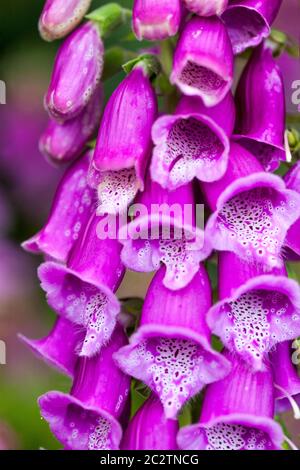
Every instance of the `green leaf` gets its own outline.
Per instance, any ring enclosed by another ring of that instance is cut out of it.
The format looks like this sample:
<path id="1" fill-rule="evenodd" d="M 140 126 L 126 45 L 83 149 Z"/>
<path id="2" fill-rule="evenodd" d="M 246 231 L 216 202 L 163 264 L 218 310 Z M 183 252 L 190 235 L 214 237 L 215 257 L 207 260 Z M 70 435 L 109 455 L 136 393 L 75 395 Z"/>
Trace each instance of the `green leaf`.
<path id="1" fill-rule="evenodd" d="M 86 18 L 94 22 L 98 25 L 101 36 L 104 37 L 108 36 L 113 30 L 126 23 L 131 19 L 131 10 L 122 7 L 117 3 L 109 3 L 98 8 L 87 15 L 86 14 Z"/>
<path id="2" fill-rule="evenodd" d="M 138 65 L 142 67 L 145 73 L 150 79 L 154 79 L 160 72 L 161 70 L 161 66 L 157 56 L 156 56 L 152 54 L 143 54 L 130 61 L 123 65 L 123 69 L 127 75 L 129 73 Z"/>

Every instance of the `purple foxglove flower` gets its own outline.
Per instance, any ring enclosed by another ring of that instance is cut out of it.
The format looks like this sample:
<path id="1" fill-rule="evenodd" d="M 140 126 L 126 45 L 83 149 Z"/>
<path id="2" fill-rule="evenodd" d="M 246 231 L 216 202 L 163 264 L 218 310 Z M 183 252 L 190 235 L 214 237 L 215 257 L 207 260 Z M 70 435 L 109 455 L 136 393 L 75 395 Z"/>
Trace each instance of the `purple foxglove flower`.
<path id="1" fill-rule="evenodd" d="M 287 278 L 284 267 L 282 267 L 280 276 L 277 269 L 275 273 L 265 274 L 264 266 L 256 268 L 257 275 L 251 278 L 254 268 L 231 253 L 219 253 L 219 279 L 220 301 L 211 308 L 207 315 L 208 325 L 214 334 L 220 337 L 225 347 L 242 358 L 253 371 L 264 370 L 268 359 L 267 353 L 277 344 L 294 338 L 300 335 L 300 289 L 297 282 Z M 234 276 L 228 276 L 228 265 L 235 274 Z M 240 281 L 238 287 L 236 278 Z"/>
<path id="2" fill-rule="evenodd" d="M 178 31 L 180 25 L 182 9 L 180 0 L 135 0 L 133 10 L 133 29 L 136 36 L 139 40 L 145 39 L 150 40 L 162 40 L 175 35 Z"/>
<path id="3" fill-rule="evenodd" d="M 231 88 L 233 77 L 233 54 L 229 36 L 223 23 L 217 16 L 208 18 L 202 17 L 195 17 L 190 20 L 185 27 L 181 35 L 176 48 L 174 57 L 173 68 L 170 79 L 172 83 L 177 85 L 184 94 L 189 95 L 196 95 L 202 98 L 206 106 L 214 106 L 222 100 Z"/>
<path id="4" fill-rule="evenodd" d="M 270 27 L 278 13 L 282 0 L 231 0 L 228 7 L 223 14 L 222 18 L 227 28 L 231 40 L 234 53 L 239 54 L 249 47 L 254 47 L 261 43 L 263 39 L 269 36 L 270 32 Z"/>
<path id="5" fill-rule="evenodd" d="M 109 339 L 116 325 L 116 318 L 120 311 L 120 305 L 114 293 L 119 286 L 124 274 L 124 269 L 120 258 L 121 246 L 116 239 L 101 239 L 98 235 L 97 228 L 100 218 L 93 214 L 88 223 L 85 231 L 73 249 L 66 266 L 50 261 L 41 265 L 38 272 L 42 287 L 46 292 L 49 305 L 60 315 L 79 325 L 85 326 L 86 335 L 79 353 L 82 356 L 91 356 L 97 353 L 100 349 Z"/>
<path id="6" fill-rule="evenodd" d="M 155 145 L 151 165 L 151 175 L 153 179 L 165 188 L 172 190 L 191 181 L 195 177 L 202 181 L 215 181 L 223 176 L 227 168 L 229 148 L 229 138 L 233 130 L 235 117 L 235 109 L 232 96 L 229 92 L 224 99 L 216 106 L 207 109 L 200 97 L 182 97 L 174 115 L 161 116 L 155 123 L 152 129 L 152 138 Z"/>
<path id="7" fill-rule="evenodd" d="M 296 261 L 300 260 L 300 217 L 290 228 L 288 231 L 285 242 L 285 248 L 284 252 L 285 258 Z M 300 162 L 297 162 L 288 172 L 284 178 L 287 188 L 295 191 L 300 193 Z"/>
<path id="8" fill-rule="evenodd" d="M 130 339 L 130 345 L 120 349 L 114 356 L 118 364 L 124 372 L 144 382 L 159 398 L 163 406 L 166 417 L 171 419 L 176 417 L 184 403 L 201 390 L 205 384 L 221 379 L 228 372 L 229 362 L 219 354 L 212 350 L 210 343 L 210 332 L 206 323 L 205 316 L 211 304 L 211 291 L 208 277 L 204 268 L 201 265 L 199 270 L 190 284 L 186 287 L 178 291 L 171 291 L 164 286 L 162 281 L 165 275 L 165 268 L 161 267 L 153 279 L 146 296 L 138 330 Z"/>
<path id="9" fill-rule="evenodd" d="M 112 354 L 127 343 L 127 337 L 120 327 L 117 327 L 110 342 L 102 349 L 101 353 L 91 358 L 78 358 L 72 389 L 69 395 L 55 391 L 47 393 L 39 398 L 39 404 L 43 418 L 47 420 L 54 435 L 63 445 L 65 450 L 118 450 L 122 434 L 122 428 L 118 421 L 126 405 L 130 387 L 130 379 L 117 368 L 112 358 Z"/>
<path id="10" fill-rule="evenodd" d="M 53 366 L 69 376 L 73 377 L 75 365 L 78 357 L 76 353 L 84 338 L 84 333 L 81 328 L 64 318 L 60 317 L 56 320 L 54 327 L 46 337 L 36 340 L 29 339 L 23 335 L 19 335 L 19 337 L 24 343 L 30 347 L 35 354 L 50 365 Z"/>
<path id="11" fill-rule="evenodd" d="M 103 91 L 101 86 L 98 86 L 94 94 L 87 105 L 80 114 L 74 118 L 64 122 L 60 123 L 50 118 L 48 125 L 41 137 L 39 143 L 40 151 L 45 155 L 46 159 L 55 163 L 69 161 L 80 155 L 86 143 L 92 136 L 99 124 L 102 109 Z"/>
<path id="12" fill-rule="evenodd" d="M 262 168 L 256 158 L 236 144 L 232 143 L 231 148 L 228 168 L 224 178 L 214 183 L 202 183 L 202 190 L 211 209 L 215 211 L 210 217 L 207 223 L 205 236 L 209 239 L 214 248 L 221 251 L 232 251 L 244 259 L 251 261 L 255 260 L 273 267 L 281 264 L 280 255 L 287 231 L 300 215 L 300 195 L 294 191 L 286 189 L 284 182 L 278 176 L 260 171 Z"/>
<path id="13" fill-rule="evenodd" d="M 286 155 L 284 145 L 285 117 L 285 100 L 283 80 L 281 72 L 272 55 L 272 51 L 263 45 L 253 52 L 253 54 L 244 70 L 238 85 L 236 93 L 237 119 L 235 133 L 241 144 L 243 145 L 259 159 L 264 167 L 268 171 L 273 171 L 279 166 L 280 160 L 286 160 Z M 258 82 L 261 86 L 256 86 Z"/>
<path id="14" fill-rule="evenodd" d="M 112 213 L 124 211 L 135 196 L 138 190 L 144 190 L 143 180 L 151 148 L 151 129 L 157 113 L 157 105 L 156 96 L 142 60 L 132 70 L 116 89 L 109 100 L 104 112 L 99 131 L 95 150 L 92 165 L 98 172 L 98 193 L 100 201 L 99 212 L 104 213 Z"/>
<path id="15" fill-rule="evenodd" d="M 96 210 L 96 202 L 94 192 L 88 185 L 87 180 L 87 173 L 90 160 L 91 152 L 88 152 L 73 164 L 66 172 L 60 183 L 56 192 L 49 217 L 44 227 L 38 233 L 28 240 L 23 243 L 22 247 L 26 250 L 33 253 L 42 253 L 47 256 L 65 263 L 72 248 L 85 226 L 91 215 Z"/>
<path id="16" fill-rule="evenodd" d="M 93 95 L 96 89 L 101 77 L 103 66 L 103 44 L 96 24 L 91 22 L 87 22 L 74 31 L 63 43 L 58 50 L 50 83 L 45 99 L 45 104 L 51 116 L 56 120 L 63 121 L 73 118 L 81 113 Z"/>
<path id="17" fill-rule="evenodd" d="M 269 355 L 273 370 L 275 389 L 275 396 L 276 400 L 275 404 L 276 412 L 281 413 L 288 411 L 292 408 L 293 410 L 295 419 L 300 419 L 300 378 L 298 373 L 296 364 L 292 362 L 294 352 L 289 341 L 287 341 L 277 345 L 273 352 Z"/>
<path id="18" fill-rule="evenodd" d="M 180 448 L 186 450 L 266 450 L 279 450 L 284 439 L 280 425 L 273 420 L 274 410 L 274 393 L 272 373 L 270 367 L 266 371 L 253 373 L 244 361 L 237 356 L 225 354 L 227 358 L 232 360 L 232 368 L 230 374 L 221 381 L 208 386 L 204 400 L 199 423 L 182 428 L 179 432 L 177 440 Z"/>
<path id="19" fill-rule="evenodd" d="M 44 7 L 39 20 L 39 30 L 43 39 L 50 41 L 63 37 L 70 33 L 80 22 L 89 8 L 92 0 L 46 0 Z"/>
<path id="20" fill-rule="evenodd" d="M 178 421 L 173 419 L 167 419 L 164 414 L 164 410 L 159 400 L 152 394 L 140 408 L 130 422 L 125 432 L 120 446 L 122 450 L 177 450 L 176 436 L 179 428 Z"/>
<path id="21" fill-rule="evenodd" d="M 200 16 L 206 16 L 221 15 L 227 7 L 228 0 L 209 0 L 211 1 L 203 0 L 183 0 L 184 4 L 188 10 Z"/>
<path id="22" fill-rule="evenodd" d="M 151 272 L 159 269 L 162 262 L 166 267 L 165 275 L 163 281 L 164 286 L 172 290 L 180 289 L 186 286 L 192 279 L 199 269 L 199 263 L 205 259 L 211 252 L 209 245 L 205 243 L 203 230 L 196 228 L 194 195 L 192 185 L 186 185 L 174 191 L 165 190 L 148 176 L 146 182 L 145 191 L 138 196 L 136 202 L 136 209 L 140 214 L 126 226 L 121 227 L 118 237 L 123 246 L 121 257 L 124 264 L 130 269 L 141 272 Z"/>

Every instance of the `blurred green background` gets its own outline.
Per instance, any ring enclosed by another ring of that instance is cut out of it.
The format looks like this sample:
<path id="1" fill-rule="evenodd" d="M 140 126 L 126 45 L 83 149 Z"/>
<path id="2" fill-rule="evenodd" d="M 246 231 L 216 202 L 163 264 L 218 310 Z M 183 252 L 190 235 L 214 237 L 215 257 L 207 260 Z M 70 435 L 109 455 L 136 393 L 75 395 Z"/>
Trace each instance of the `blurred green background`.
<path id="1" fill-rule="evenodd" d="M 1 3 L 0 50 L 0 79 L 5 81 L 7 88 L 7 104 L 0 106 L 0 324 L 0 339 L 5 341 L 7 350 L 6 365 L 0 365 L 0 449 L 55 449 L 60 447 L 49 431 L 48 426 L 40 417 L 36 401 L 39 395 L 49 390 L 69 390 L 70 380 L 55 372 L 35 358 L 17 338 L 19 332 L 31 338 L 38 338 L 46 335 L 54 321 L 54 315 L 47 306 L 36 276 L 36 269 L 41 260 L 22 252 L 18 244 L 38 230 L 45 220 L 57 182 L 62 173 L 62 169 L 50 167 L 39 153 L 37 141 L 48 119 L 43 108 L 43 96 L 48 84 L 54 56 L 60 42 L 46 43 L 40 39 L 37 29 L 38 18 L 43 6 L 43 0 L 16 0 Z M 292 81 L 300 78 L 299 61 L 283 56 L 280 60 L 284 70 L 288 112 L 294 115 L 297 111 L 290 99 Z M 286 29 L 297 38 L 299 18 L 295 12 L 296 0 L 284 0 L 283 9 L 277 22 L 278 28 Z M 125 280 L 120 291 L 120 296 L 143 296 L 149 277 L 131 274 Z M 120 73 L 105 83 L 106 98 L 124 74 Z M 296 438 L 299 431 L 291 421 L 291 435 Z M 103 4 L 101 0 L 94 0 L 93 8 Z M 118 2 L 130 8 L 131 0 Z M 138 47 L 128 43 L 126 47 Z"/>

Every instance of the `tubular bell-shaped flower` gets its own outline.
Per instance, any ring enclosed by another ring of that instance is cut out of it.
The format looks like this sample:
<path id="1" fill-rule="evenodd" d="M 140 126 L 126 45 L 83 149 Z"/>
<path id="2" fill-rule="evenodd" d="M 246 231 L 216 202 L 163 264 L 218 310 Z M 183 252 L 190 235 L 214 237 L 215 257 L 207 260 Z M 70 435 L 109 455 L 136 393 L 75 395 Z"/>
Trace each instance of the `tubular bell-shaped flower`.
<path id="1" fill-rule="evenodd" d="M 120 448 L 123 450 L 178 450 L 176 438 L 179 428 L 178 421 L 173 419 L 168 419 L 165 417 L 164 410 L 159 400 L 152 394 L 139 409 L 129 423 L 127 428 L 124 433 Z"/>
<path id="2" fill-rule="evenodd" d="M 140 40 L 144 39 L 151 40 L 162 40 L 174 36 L 177 32 L 180 25 L 182 8 L 180 0 L 134 0 L 133 13 L 133 27 L 136 37 Z"/>
<path id="3" fill-rule="evenodd" d="M 97 87 L 101 77 L 103 66 L 103 45 L 97 25 L 91 22 L 86 22 L 72 33 L 63 43 L 59 49 L 56 58 L 49 87 L 45 99 L 45 105 L 53 118 L 60 121 L 68 120 L 77 116 L 81 113 L 93 95 Z"/>
<path id="4" fill-rule="evenodd" d="M 300 419 L 300 377 L 297 369 L 297 365 L 299 362 L 299 353 L 292 349 L 292 345 L 290 341 L 286 341 L 277 345 L 275 349 L 269 354 L 273 370 L 275 389 L 275 396 L 276 400 L 275 405 L 276 411 L 279 413 L 285 412 L 292 408 L 296 419 Z M 293 363 L 293 355 L 297 356 L 295 359 L 295 363 Z"/>
<path id="5" fill-rule="evenodd" d="M 219 104 L 210 108 L 205 107 L 201 98 L 197 97 L 182 97 L 177 107 L 175 115 L 168 115 L 160 117 L 154 124 L 152 131 L 152 138 L 155 145 L 151 165 L 151 175 L 153 179 L 165 188 L 172 190 L 189 182 L 195 177 L 202 181 L 215 181 L 223 176 L 227 168 L 229 149 L 229 138 L 233 130 L 235 117 L 235 109 L 231 91 Z"/>
<path id="6" fill-rule="evenodd" d="M 215 334 L 220 337 L 225 347 L 242 358 L 253 371 L 265 370 L 268 359 L 267 353 L 277 344 L 294 338 L 300 335 L 300 289 L 296 281 L 287 278 L 284 267 L 266 275 L 264 265 L 254 267 L 241 260 L 232 253 L 224 252 L 219 254 L 219 279 L 220 301 L 209 310 L 207 317 L 208 325 Z M 235 274 L 234 276 L 228 276 L 228 265 Z M 256 275 L 252 277 L 254 270 Z"/>
<path id="7" fill-rule="evenodd" d="M 79 354 L 83 356 L 91 356 L 98 352 L 103 345 L 108 341 L 116 325 L 116 318 L 120 311 L 120 305 L 114 293 L 117 289 L 124 275 L 124 269 L 120 258 L 121 246 L 116 239 L 99 239 L 97 232 L 97 228 L 100 218 L 93 214 L 88 223 L 85 231 L 73 249 L 66 266 L 50 261 L 41 265 L 38 272 L 42 287 L 47 294 L 47 300 L 50 306 L 60 315 L 79 325 L 85 326 L 86 334 Z"/>
<path id="8" fill-rule="evenodd" d="M 289 229 L 286 237 L 284 254 L 286 258 L 296 261 L 300 261 L 300 217 Z M 297 162 L 288 172 L 284 178 L 287 188 L 296 191 L 300 194 L 300 162 Z"/>
<path id="9" fill-rule="evenodd" d="M 90 162 L 91 152 L 88 152 L 68 168 L 63 177 L 57 189 L 52 206 L 49 217 L 44 227 L 35 235 L 23 243 L 22 247 L 26 250 L 33 253 L 42 253 L 46 256 L 65 263 L 74 244 L 75 244 L 91 215 L 96 210 L 96 197 L 93 190 L 88 186 L 87 179 L 87 174 Z"/>
<path id="10" fill-rule="evenodd" d="M 186 450 L 279 450 L 284 439 L 280 425 L 273 420 L 274 410 L 274 392 L 272 372 L 270 366 L 266 371 L 253 373 L 245 362 L 237 356 L 225 353 L 226 357 L 231 360 L 232 366 L 230 374 L 222 380 L 207 387 L 199 423 L 182 428 L 179 432 L 177 440 L 180 448 Z"/>
<path id="11" fill-rule="evenodd" d="M 84 339 L 84 330 L 63 317 L 58 317 L 51 332 L 45 337 L 37 340 L 35 339 L 31 339 L 19 334 L 19 338 L 39 357 L 47 363 L 73 378 L 75 365 L 78 357 L 77 353 Z"/>
<path id="12" fill-rule="evenodd" d="M 204 268 L 201 265 L 199 271 L 188 286 L 178 291 L 172 291 L 163 286 L 163 280 L 166 270 L 162 266 L 153 279 L 146 296 L 144 304 L 139 328 L 130 339 L 130 345 L 126 346 L 116 353 L 115 358 L 119 366 L 127 373 L 144 382 L 159 398 L 163 406 L 167 418 L 175 418 L 184 403 L 201 390 L 205 384 L 218 380 L 228 373 L 229 362 L 210 347 L 210 333 L 205 320 L 206 313 L 211 304 L 211 291 L 208 277 Z"/>
<path id="13" fill-rule="evenodd" d="M 65 450 L 118 450 L 122 434 L 122 428 L 118 421 L 120 419 L 126 405 L 130 386 L 130 379 L 117 368 L 112 358 L 112 354 L 127 343 L 127 337 L 119 325 L 115 331 L 111 340 L 101 351 L 101 353 L 92 358 L 79 358 L 76 367 L 72 389 L 69 395 L 55 391 L 47 393 L 39 398 L 39 404 L 43 418 L 47 420 L 54 435 L 63 445 Z"/>
<path id="14" fill-rule="evenodd" d="M 187 9 L 200 16 L 208 16 L 219 15 L 223 13 L 227 6 L 229 0 L 209 0 L 211 1 L 203 0 L 183 0 L 184 4 Z"/>
<path id="15" fill-rule="evenodd" d="M 80 22 L 89 8 L 92 0 L 46 0 L 44 7 L 39 20 L 39 30 L 42 38 L 48 41 L 51 41 L 65 36 L 73 30 Z"/>
<path id="16" fill-rule="evenodd" d="M 151 128 L 157 114 L 157 103 L 155 93 L 149 77 L 153 76 L 152 59 L 150 55 L 139 59 L 128 75 L 117 88 L 110 98 L 104 112 L 99 131 L 94 155 L 91 166 L 91 184 L 98 187 L 99 205 L 99 213 L 115 213 L 124 211 L 135 196 L 138 190 L 144 191 L 144 176 L 151 148 Z"/>
<path id="17" fill-rule="evenodd" d="M 148 175 L 144 192 L 137 198 L 135 207 L 140 214 L 126 226 L 123 226 L 119 232 L 119 240 L 123 245 L 121 256 L 123 263 L 132 270 L 143 272 L 151 272 L 159 269 L 162 262 L 166 267 L 163 284 L 170 289 L 175 290 L 186 286 L 192 279 L 199 269 L 199 263 L 205 259 L 211 252 L 209 245 L 205 243 L 203 230 L 196 226 L 196 215 L 194 197 L 192 185 L 186 185 L 174 191 L 169 191 L 164 189 L 156 183 Z"/>
<path id="18" fill-rule="evenodd" d="M 284 182 L 278 176 L 263 172 L 262 167 L 256 158 L 240 146 L 232 143 L 227 171 L 222 179 L 213 183 L 202 183 L 202 189 L 210 207 L 214 212 L 210 217 L 207 223 L 205 236 L 209 239 L 214 249 L 222 251 L 232 251 L 248 261 L 255 260 L 273 267 L 281 265 L 280 255 L 287 231 L 292 224 L 300 217 L 300 195 L 294 191 L 286 189 Z"/>
<path id="19" fill-rule="evenodd" d="M 266 170 L 271 171 L 275 170 L 279 165 L 281 160 L 286 160 L 286 155 L 284 145 L 285 117 L 285 100 L 283 80 L 281 72 L 272 55 L 272 51 L 263 45 L 255 50 L 244 70 L 239 82 L 236 93 L 237 120 L 235 131 L 236 139 L 259 159 Z"/>
<path id="20" fill-rule="evenodd" d="M 79 115 L 74 118 L 64 122 L 60 123 L 50 118 L 48 125 L 41 137 L 39 143 L 40 150 L 48 160 L 56 163 L 69 161 L 80 155 L 86 143 L 92 136 L 99 124 L 102 110 L 103 91 L 102 86 L 98 86 L 94 94 L 87 105 Z"/>
<path id="21" fill-rule="evenodd" d="M 231 87 L 233 79 L 233 53 L 229 37 L 223 22 L 217 16 L 208 18 L 202 17 L 194 17 L 188 22 L 180 36 L 174 55 L 173 68 L 170 78 L 171 82 L 177 85 L 184 94 L 189 95 L 196 95 L 202 98 L 206 106 L 213 106 L 219 103 L 225 96 Z"/>
<path id="22" fill-rule="evenodd" d="M 270 27 L 278 13 L 282 0 L 230 0 L 228 7 L 223 14 L 222 18 L 227 28 L 232 44 L 233 49 L 235 54 L 239 54 L 249 47 L 254 47 L 261 43 L 263 39 L 269 36 L 270 32 Z"/>

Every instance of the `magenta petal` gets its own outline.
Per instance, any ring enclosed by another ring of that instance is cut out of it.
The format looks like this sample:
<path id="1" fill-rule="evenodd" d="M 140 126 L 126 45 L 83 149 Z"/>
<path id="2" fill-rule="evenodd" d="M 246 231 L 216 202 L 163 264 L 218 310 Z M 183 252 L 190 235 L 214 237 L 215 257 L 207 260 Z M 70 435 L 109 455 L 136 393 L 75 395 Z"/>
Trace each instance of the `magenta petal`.
<path id="1" fill-rule="evenodd" d="M 33 253 L 41 253 L 61 262 L 66 262 L 69 254 L 73 246 L 78 239 L 83 229 L 86 225 L 91 215 L 95 211 L 96 203 L 96 198 L 92 189 L 88 186 L 87 179 L 87 174 L 90 158 L 90 152 L 87 152 L 85 155 L 68 168 L 57 189 L 54 199 L 49 217 L 44 227 L 34 236 L 21 245 L 24 249 Z"/>
<path id="2" fill-rule="evenodd" d="M 160 402 L 155 396 L 151 395 L 140 408 L 131 420 L 124 434 L 121 444 L 121 450 L 177 450 L 176 437 L 179 427 L 177 420 L 169 419 L 165 417 L 163 408 Z"/>
<path id="3" fill-rule="evenodd" d="M 286 154 L 284 144 L 285 118 L 285 100 L 283 80 L 281 72 L 277 64 L 272 55 L 272 51 L 263 45 L 253 52 L 253 54 L 244 70 L 238 85 L 236 93 L 237 119 L 234 139 L 235 138 L 258 158 L 266 170 L 273 171 L 279 166 L 281 160 L 286 160 Z M 260 83 L 259 88 L 256 83 Z"/>
<path id="4" fill-rule="evenodd" d="M 162 40 L 175 35 L 178 30 L 180 25 L 182 8 L 179 0 L 135 0 L 133 8 L 133 27 L 136 37 L 140 40 L 144 39 L 151 40 Z"/>
<path id="5" fill-rule="evenodd" d="M 87 22 L 74 31 L 63 43 L 60 47 L 57 54 L 49 87 L 45 99 L 45 104 L 49 112 L 53 118 L 62 121 L 70 119 L 81 113 L 91 98 L 100 80 L 103 67 L 103 44 L 97 26 L 91 22 Z"/>
<path id="6" fill-rule="evenodd" d="M 99 86 L 92 97 L 89 102 L 80 115 L 63 123 L 59 123 L 51 118 L 48 125 L 40 139 L 39 144 L 40 151 L 44 154 L 46 158 L 55 163 L 69 161 L 80 155 L 86 144 L 93 134 L 99 124 L 102 107 L 103 91 L 101 86 Z"/>
<path id="7" fill-rule="evenodd" d="M 227 8 L 221 17 L 227 28 L 231 40 L 234 53 L 239 54 L 249 47 L 254 47 L 261 43 L 263 39 L 269 36 L 270 32 L 270 26 L 276 17 L 280 7 L 282 0 L 231 0 Z"/>
<path id="8" fill-rule="evenodd" d="M 136 201 L 136 208 L 140 205 L 145 210 L 126 226 L 122 227 L 118 235 L 120 241 L 123 245 L 121 257 L 124 264 L 130 269 L 141 272 L 150 272 L 159 269 L 160 265 L 164 264 L 166 268 L 163 284 L 170 289 L 175 290 L 186 286 L 198 271 L 200 262 L 210 254 L 211 249 L 204 239 L 204 232 L 195 225 L 195 209 L 192 185 L 187 185 L 171 192 L 163 189 L 147 177 L 145 190 Z"/>
<path id="9" fill-rule="evenodd" d="M 180 449 L 188 450 L 279 450 L 284 439 L 283 433 L 280 425 L 273 420 L 274 410 L 274 397 L 273 380 L 271 370 L 253 373 L 248 367 L 246 363 L 235 356 L 230 357 L 227 353 L 226 357 L 231 359 L 232 367 L 231 372 L 223 380 L 208 386 L 205 396 L 199 423 L 182 428 L 179 432 L 177 440 Z"/>
<path id="10" fill-rule="evenodd" d="M 285 244 L 287 249 L 284 253 L 285 254 L 285 258 L 297 261 L 300 259 L 300 218 L 290 227 L 286 236 Z M 300 194 L 300 164 L 298 161 L 288 172 L 284 178 L 287 188 L 296 191 Z"/>
<path id="11" fill-rule="evenodd" d="M 77 360 L 77 354 L 78 349 L 81 345 L 84 338 L 84 332 L 81 328 L 64 318 L 58 318 L 51 332 L 44 338 L 36 340 L 29 339 L 22 335 L 18 336 L 24 343 L 30 347 L 35 354 L 50 365 L 58 369 L 73 378 L 75 365 Z"/>
<path id="12" fill-rule="evenodd" d="M 208 325 L 216 335 L 220 337 L 226 348 L 241 356 L 246 363 L 255 371 L 264 370 L 266 366 L 267 353 L 277 344 L 297 337 L 300 333 L 300 291 L 298 283 L 284 276 L 262 275 L 249 280 L 234 291 L 231 296 L 219 302 L 210 309 L 207 316 Z"/>
<path id="13" fill-rule="evenodd" d="M 175 52 L 172 72 L 170 79 L 172 83 L 177 85 L 184 94 L 189 95 L 196 95 L 202 98 L 206 106 L 213 106 L 220 102 L 225 96 L 231 87 L 233 79 L 233 53 L 229 37 L 225 27 L 221 20 L 214 16 L 209 18 L 201 17 L 194 17 L 188 22 L 180 36 Z"/>
<path id="14" fill-rule="evenodd" d="M 39 276 L 42 284 L 42 288 L 46 291 L 49 304 L 61 315 L 86 328 L 86 334 L 80 354 L 86 356 L 90 356 L 96 353 L 109 339 L 116 324 L 116 317 L 120 310 L 120 305 L 114 293 L 117 289 L 124 275 L 124 270 L 120 257 L 121 246 L 116 239 L 99 239 L 97 231 L 99 220 L 98 216 L 92 215 L 83 235 L 74 248 L 66 266 L 52 262 L 43 263 L 39 269 Z"/>
<path id="15" fill-rule="evenodd" d="M 130 345 L 122 348 L 114 355 L 115 359 L 124 372 L 133 376 L 142 381 L 153 390 L 160 399 L 167 418 L 175 418 L 184 403 L 201 390 L 205 384 L 218 380 L 228 373 L 228 362 L 211 348 L 209 331 L 205 321 L 205 315 L 211 301 L 211 296 L 208 278 L 204 268 L 200 267 L 199 272 L 188 286 L 178 291 L 171 291 L 163 286 L 164 268 L 159 269 L 150 286 L 144 303 L 140 326 L 130 339 Z"/>
<path id="16" fill-rule="evenodd" d="M 286 189 L 283 181 L 277 176 L 264 173 L 256 173 L 249 176 L 238 179 L 228 186 L 218 199 L 216 212 L 210 218 L 206 227 L 206 234 L 215 249 L 223 251 L 233 251 L 242 258 L 262 262 L 270 266 L 275 266 L 281 264 L 280 253 L 288 229 L 300 215 L 300 198 L 298 193 Z"/>
<path id="17" fill-rule="evenodd" d="M 218 15 L 222 14 L 225 9 L 227 8 L 228 0 L 210 0 L 209 2 L 206 0 L 183 0 L 185 5 L 187 9 L 196 14 L 200 16 L 209 16 Z"/>
<path id="18" fill-rule="evenodd" d="M 195 177 L 202 181 L 215 181 L 223 176 L 227 168 L 229 149 L 229 136 L 232 132 L 235 115 L 234 105 L 231 94 L 227 94 L 225 98 L 217 105 L 211 108 L 206 108 L 201 99 L 196 97 L 190 98 L 184 97 L 180 101 L 175 115 L 160 117 L 154 124 L 152 131 L 152 138 L 155 145 L 151 165 L 151 175 L 153 179 L 165 188 L 172 190 L 190 182 Z M 225 123 L 224 116 L 228 117 Z"/>
<path id="19" fill-rule="evenodd" d="M 296 402 L 299 407 L 300 405 L 300 378 L 297 369 L 298 353 L 295 349 L 293 350 L 290 340 L 276 345 L 276 346 L 269 356 L 271 361 L 274 376 L 275 392 L 276 402 L 275 404 L 277 413 L 282 413 L 290 410 L 291 404 L 288 397 L 292 397 Z"/>
<path id="20" fill-rule="evenodd" d="M 128 207 L 135 197 L 139 189 L 141 189 L 142 180 L 138 181 L 136 172 L 134 168 L 130 168 L 117 171 L 111 171 L 101 172 L 94 168 L 90 168 L 89 175 L 89 181 L 92 182 L 93 187 L 97 186 L 98 200 L 97 214 L 100 215 L 109 214 L 114 215 L 126 213 Z"/>
<path id="21" fill-rule="evenodd" d="M 39 31 L 44 40 L 51 41 L 65 36 L 69 33 L 78 25 L 90 7 L 91 0 L 46 0 L 44 7 L 39 20 Z"/>

